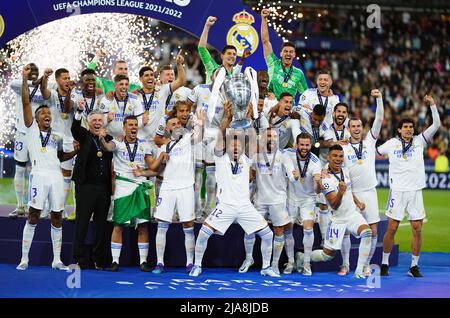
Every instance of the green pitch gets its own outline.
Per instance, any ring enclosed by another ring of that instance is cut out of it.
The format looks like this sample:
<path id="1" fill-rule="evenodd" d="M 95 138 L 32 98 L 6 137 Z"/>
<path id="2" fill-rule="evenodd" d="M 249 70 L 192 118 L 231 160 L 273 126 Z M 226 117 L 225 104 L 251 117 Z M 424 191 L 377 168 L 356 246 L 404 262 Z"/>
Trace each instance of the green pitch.
<path id="1" fill-rule="evenodd" d="M 423 230 L 423 243 L 422 250 L 425 252 L 450 252 L 450 191 L 438 190 L 428 190 L 424 192 L 424 202 L 427 215 Z M 396 243 L 400 244 L 400 250 L 406 252 L 410 252 L 411 233 L 411 229 L 408 222 L 403 221 L 396 236 Z M 15 196 L 13 188 L 12 179 L 0 179 L 0 204 L 15 204 Z M 387 189 L 378 189 L 379 205 L 380 210 L 384 210 L 387 200 L 389 192 Z M 69 205 L 73 204 L 72 194 L 69 197 Z"/>

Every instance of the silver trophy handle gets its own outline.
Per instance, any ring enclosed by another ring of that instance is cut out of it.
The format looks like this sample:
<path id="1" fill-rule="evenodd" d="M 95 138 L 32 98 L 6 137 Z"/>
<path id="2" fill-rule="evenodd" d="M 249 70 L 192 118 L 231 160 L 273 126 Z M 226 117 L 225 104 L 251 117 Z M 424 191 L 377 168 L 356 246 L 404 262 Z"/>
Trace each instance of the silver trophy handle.
<path id="1" fill-rule="evenodd" d="M 246 67 L 245 72 L 245 74 L 250 82 L 251 88 L 251 100 L 253 111 L 253 119 L 257 120 L 258 116 L 258 108 L 257 108 L 259 96 L 259 89 L 257 81 L 257 72 L 251 67 Z"/>
<path id="2" fill-rule="evenodd" d="M 208 111 L 207 113 L 209 122 L 212 122 L 213 118 L 215 114 L 216 105 L 219 98 L 223 101 L 223 97 L 221 95 L 220 90 L 225 80 L 226 74 L 226 69 L 222 67 L 219 71 L 215 79 L 212 89 L 210 100 L 210 102 L 208 106 Z"/>

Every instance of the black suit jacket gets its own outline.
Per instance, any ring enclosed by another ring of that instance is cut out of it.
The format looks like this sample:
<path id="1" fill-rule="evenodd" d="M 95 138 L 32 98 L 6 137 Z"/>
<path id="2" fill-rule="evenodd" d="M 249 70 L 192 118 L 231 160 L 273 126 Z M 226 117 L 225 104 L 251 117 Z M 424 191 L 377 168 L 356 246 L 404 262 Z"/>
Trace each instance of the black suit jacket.
<path id="1" fill-rule="evenodd" d="M 93 168 L 87 165 L 97 165 L 97 161 L 89 160 L 89 153 L 95 149 L 95 145 L 92 139 L 91 135 L 88 130 L 81 126 L 81 120 L 74 119 L 71 127 L 71 131 L 74 139 L 80 143 L 80 150 L 78 151 L 76 160 L 72 176 L 72 180 L 77 184 L 82 184 L 86 183 L 88 177 L 87 175 L 89 168 Z M 113 156 L 112 152 L 103 151 L 103 158 L 110 168 Z M 109 184 L 111 184 L 111 169 L 109 169 L 108 174 Z M 113 139 L 109 134 L 104 138 L 108 141 Z"/>

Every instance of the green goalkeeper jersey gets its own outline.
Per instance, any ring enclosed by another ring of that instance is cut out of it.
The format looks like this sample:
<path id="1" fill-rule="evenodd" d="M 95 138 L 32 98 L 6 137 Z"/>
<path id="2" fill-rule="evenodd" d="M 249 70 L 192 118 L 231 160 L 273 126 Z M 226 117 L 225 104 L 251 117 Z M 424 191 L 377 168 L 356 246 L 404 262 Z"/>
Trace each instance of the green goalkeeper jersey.
<path id="1" fill-rule="evenodd" d="M 203 47 L 198 47 L 198 51 L 202 62 L 205 68 L 206 74 L 206 84 L 211 84 L 211 76 L 215 70 L 221 66 L 214 61 L 207 48 Z M 227 71 L 227 76 L 230 76 L 237 73 L 241 72 L 242 66 L 238 64 L 238 65 L 234 66 L 233 70 L 234 71 L 230 72 Z"/>
<path id="2" fill-rule="evenodd" d="M 289 92 L 295 99 L 297 92 L 301 94 L 305 91 L 308 87 L 305 76 L 301 69 L 300 69 L 292 65 L 292 69 L 285 69 L 282 65 L 281 61 L 273 52 L 265 58 L 268 67 L 269 81 L 269 91 L 273 92 L 278 100 L 282 92 Z"/>

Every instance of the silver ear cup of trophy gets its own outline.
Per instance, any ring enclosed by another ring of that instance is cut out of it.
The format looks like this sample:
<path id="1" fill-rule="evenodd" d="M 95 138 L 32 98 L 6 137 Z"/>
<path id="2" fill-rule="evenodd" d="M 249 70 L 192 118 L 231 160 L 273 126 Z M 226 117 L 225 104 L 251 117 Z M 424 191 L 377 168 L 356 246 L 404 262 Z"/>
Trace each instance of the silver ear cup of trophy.
<path id="1" fill-rule="evenodd" d="M 240 73 L 226 78 L 221 89 L 221 93 L 224 98 L 232 103 L 233 119 L 230 125 L 231 128 L 236 129 L 247 129 L 251 127 L 251 121 L 247 117 L 247 112 L 249 104 L 251 100 L 251 84 L 244 74 Z"/>

